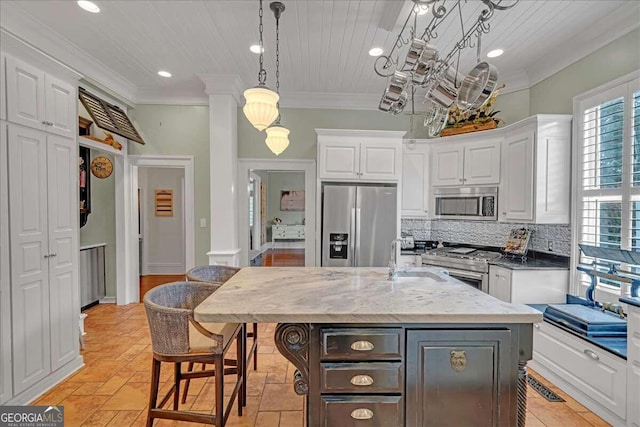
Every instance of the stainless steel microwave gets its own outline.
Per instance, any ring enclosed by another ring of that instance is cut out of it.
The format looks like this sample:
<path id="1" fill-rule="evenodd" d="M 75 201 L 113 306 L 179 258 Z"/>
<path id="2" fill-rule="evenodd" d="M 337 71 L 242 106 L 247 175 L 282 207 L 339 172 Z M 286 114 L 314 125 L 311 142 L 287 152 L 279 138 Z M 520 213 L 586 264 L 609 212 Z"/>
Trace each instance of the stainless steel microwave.
<path id="1" fill-rule="evenodd" d="M 497 220 L 497 203 L 498 187 L 463 187 L 461 188 L 438 188 L 434 189 L 435 204 L 435 218 L 444 219 L 485 220 Z"/>

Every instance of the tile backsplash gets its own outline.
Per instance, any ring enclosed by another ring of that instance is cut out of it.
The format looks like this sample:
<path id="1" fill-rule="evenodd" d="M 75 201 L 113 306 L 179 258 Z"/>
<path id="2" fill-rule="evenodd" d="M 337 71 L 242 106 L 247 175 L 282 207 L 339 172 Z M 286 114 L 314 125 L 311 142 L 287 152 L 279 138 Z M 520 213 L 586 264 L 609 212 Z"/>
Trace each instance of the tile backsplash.
<path id="1" fill-rule="evenodd" d="M 411 235 L 420 240 L 431 240 L 500 247 L 504 247 L 510 232 L 514 228 L 528 227 L 532 232 L 529 249 L 541 252 L 570 256 L 571 250 L 571 231 L 569 225 L 551 224 L 545 225 L 510 223 L 504 223 L 492 221 L 466 221 L 444 220 L 408 219 L 403 218 L 401 224 L 401 230 L 404 235 Z M 552 252 L 548 250 L 550 241 L 553 248 Z"/>

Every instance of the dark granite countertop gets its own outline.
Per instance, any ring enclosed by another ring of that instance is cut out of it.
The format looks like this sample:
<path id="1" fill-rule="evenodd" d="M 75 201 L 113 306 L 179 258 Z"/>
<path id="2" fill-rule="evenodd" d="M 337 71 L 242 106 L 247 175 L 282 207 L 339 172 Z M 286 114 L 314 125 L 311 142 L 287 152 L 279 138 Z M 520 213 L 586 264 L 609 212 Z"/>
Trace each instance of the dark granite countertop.
<path id="1" fill-rule="evenodd" d="M 640 297 L 621 297 L 619 300 L 619 301 L 636 307 L 640 307 Z"/>
<path id="2" fill-rule="evenodd" d="M 498 259 L 492 260 L 488 264 L 514 270 L 528 270 L 551 269 L 559 269 L 568 270 L 569 268 L 568 262 L 562 262 L 561 260 L 549 259 L 539 259 L 527 258 L 525 262 L 518 258 L 513 258 L 503 257 Z"/>

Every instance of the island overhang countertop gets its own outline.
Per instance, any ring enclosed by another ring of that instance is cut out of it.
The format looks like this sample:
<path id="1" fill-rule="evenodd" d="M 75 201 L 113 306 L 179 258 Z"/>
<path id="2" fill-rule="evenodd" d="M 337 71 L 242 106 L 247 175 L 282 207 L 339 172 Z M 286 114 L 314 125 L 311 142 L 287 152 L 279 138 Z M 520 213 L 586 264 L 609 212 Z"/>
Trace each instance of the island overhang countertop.
<path id="1" fill-rule="evenodd" d="M 271 267 L 261 268 L 249 267 L 241 270 L 196 308 L 194 317 L 199 322 L 282 323 L 420 323 L 534 323 L 543 321 L 541 313 L 525 305 L 504 302 L 448 276 L 443 270 L 436 268 L 429 269 L 422 277 L 402 277 L 395 281 L 388 280 L 388 268 Z"/>

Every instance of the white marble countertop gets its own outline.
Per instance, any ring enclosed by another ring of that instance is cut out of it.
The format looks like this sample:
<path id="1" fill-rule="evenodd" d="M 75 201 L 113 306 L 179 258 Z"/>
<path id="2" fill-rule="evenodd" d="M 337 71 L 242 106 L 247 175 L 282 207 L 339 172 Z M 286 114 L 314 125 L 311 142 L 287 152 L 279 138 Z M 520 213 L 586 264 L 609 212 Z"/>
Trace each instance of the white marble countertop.
<path id="1" fill-rule="evenodd" d="M 542 313 L 524 305 L 506 303 L 449 277 L 438 268 L 428 269 L 435 274 L 430 277 L 401 278 L 394 282 L 387 280 L 388 269 L 382 268 L 262 267 L 248 267 L 240 271 L 195 309 L 195 319 L 201 322 L 238 322 L 242 323 L 265 322 L 292 323 L 533 323 L 542 321 Z"/>

